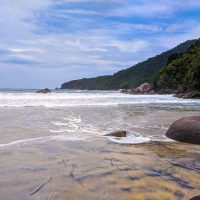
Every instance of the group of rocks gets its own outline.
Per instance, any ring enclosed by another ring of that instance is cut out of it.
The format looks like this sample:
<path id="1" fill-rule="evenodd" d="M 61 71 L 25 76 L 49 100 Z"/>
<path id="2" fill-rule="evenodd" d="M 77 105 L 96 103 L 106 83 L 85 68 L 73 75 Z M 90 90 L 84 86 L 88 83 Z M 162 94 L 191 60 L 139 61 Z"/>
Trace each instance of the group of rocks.
<path id="1" fill-rule="evenodd" d="M 175 91 L 171 89 L 166 89 L 164 90 L 156 91 L 156 93 L 161 94 L 171 94 L 175 93 L 174 97 L 189 99 L 193 98 L 198 99 L 200 99 L 200 91 L 191 91 L 181 92 L 181 93 L 177 91 Z M 134 89 L 120 89 L 121 94 L 122 93 L 129 94 L 155 94 L 155 90 L 154 92 L 152 85 L 151 84 L 146 82 L 146 83 L 141 84 L 140 86 Z"/>
<path id="2" fill-rule="evenodd" d="M 191 92 L 179 93 L 175 94 L 174 97 L 182 98 L 187 99 L 195 98 L 196 99 L 200 99 L 200 92 L 198 91 L 189 91 Z"/>
<path id="3" fill-rule="evenodd" d="M 200 116 L 192 116 L 190 117 L 185 117 L 178 120 L 173 123 L 170 127 L 166 133 L 166 136 L 170 138 L 171 139 L 181 142 L 195 144 L 200 144 Z M 120 130 L 106 135 L 106 136 L 121 137 L 125 137 L 127 136 L 127 132 L 123 130 Z M 190 200 L 200 200 L 200 194 L 189 199 Z"/>
<path id="4" fill-rule="evenodd" d="M 167 137 L 177 141 L 182 142 L 196 144 L 200 144 L 200 116 L 193 116 L 189 117 L 185 117 L 178 120 L 173 123 L 170 127 L 166 133 Z M 153 93 L 152 86 L 148 83 L 144 83 L 137 88 L 132 91 L 122 91 L 120 92 L 137 93 L 143 93 L 141 94 L 149 93 Z M 196 91 L 197 92 L 191 92 L 184 94 L 179 94 L 175 95 L 178 97 L 185 98 L 196 98 L 200 97 L 200 92 Z M 106 136 L 125 137 L 126 137 L 127 133 L 126 131 L 122 130 L 121 131 L 117 131 L 106 135 Z M 45 89 L 39 90 L 38 89 L 37 93 L 50 93 L 51 91 L 50 89 L 46 88 Z"/>
<path id="5" fill-rule="evenodd" d="M 154 94 L 154 91 L 150 83 L 144 83 L 138 87 L 134 89 L 120 89 L 121 94 L 122 93 L 129 94 Z"/>
<path id="6" fill-rule="evenodd" d="M 173 123 L 170 127 L 166 133 L 166 136 L 171 139 L 181 142 L 195 144 L 200 144 L 200 116 L 193 116 L 189 117 L 185 117 L 178 120 Z M 127 132 L 124 130 L 118 130 L 120 131 L 113 132 L 106 135 L 105 136 L 124 137 L 128 136 L 127 135 Z"/>

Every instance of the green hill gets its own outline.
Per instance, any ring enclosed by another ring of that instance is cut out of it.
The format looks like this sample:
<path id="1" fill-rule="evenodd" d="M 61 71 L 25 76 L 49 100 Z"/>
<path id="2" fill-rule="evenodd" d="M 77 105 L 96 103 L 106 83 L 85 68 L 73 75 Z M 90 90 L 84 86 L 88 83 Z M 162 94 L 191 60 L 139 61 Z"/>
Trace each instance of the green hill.
<path id="1" fill-rule="evenodd" d="M 157 76 L 155 80 L 155 85 L 158 90 L 169 91 L 174 92 L 174 91 L 178 92 L 182 92 L 194 90 L 200 90 L 200 41 L 196 42 L 198 43 L 192 45 L 185 53 L 179 56 L 180 57 L 174 60 L 165 67 L 161 69 L 160 73 Z"/>
<path id="2" fill-rule="evenodd" d="M 189 40 L 168 51 L 154 57 L 150 58 L 147 60 L 143 62 L 139 63 L 134 66 L 127 69 L 123 70 L 120 71 L 111 76 L 104 76 L 93 78 L 86 78 L 78 80 L 75 80 L 62 84 L 61 89 L 77 89 L 100 90 L 109 90 L 123 88 L 134 88 L 141 84 L 145 82 L 153 83 L 156 76 L 158 74 L 162 67 L 166 66 L 170 60 L 177 55 L 179 56 L 181 54 L 187 51 L 189 47 L 197 42 L 197 40 Z"/>

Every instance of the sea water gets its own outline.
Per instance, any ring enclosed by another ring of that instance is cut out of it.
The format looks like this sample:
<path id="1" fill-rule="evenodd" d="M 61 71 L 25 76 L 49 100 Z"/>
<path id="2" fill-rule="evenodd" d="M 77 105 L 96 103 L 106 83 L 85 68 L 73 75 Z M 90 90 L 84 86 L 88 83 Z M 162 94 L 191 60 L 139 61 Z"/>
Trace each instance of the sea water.
<path id="1" fill-rule="evenodd" d="M 56 200 L 72 199 L 91 200 L 96 199 L 101 200 L 148 199 L 163 200 L 172 199 L 176 200 L 189 199 L 193 196 L 199 195 L 200 185 L 200 155 L 200 149 L 198 145 L 179 143 L 165 138 L 165 132 L 174 121 L 182 117 L 200 115 L 200 100 L 189 100 L 176 98 L 171 95 L 132 95 L 122 94 L 117 91 L 90 91 L 68 90 L 55 90 L 48 94 L 39 94 L 34 90 L 0 90 L 0 199 L 19 200 L 39 200 L 43 199 Z M 123 138 L 107 137 L 103 135 L 118 130 L 127 130 L 128 136 Z"/>
<path id="2" fill-rule="evenodd" d="M 200 100 L 190 99 L 183 99 L 177 98 L 172 95 L 131 95 L 119 93 L 118 91 L 92 91 L 70 90 L 53 90 L 51 93 L 45 94 L 36 93 L 36 90 L 22 89 L 1 89 L 0 92 L 0 148 L 8 148 L 11 146 L 29 145 L 33 143 L 44 143 L 50 141 L 59 141 L 57 142 L 69 141 L 86 140 L 91 141 L 98 137 L 104 137 L 105 134 L 122 129 L 128 131 L 127 138 L 122 138 L 108 137 L 111 142 L 130 144 L 147 143 L 151 141 L 170 141 L 164 134 L 173 120 L 186 115 L 196 115 L 200 114 Z"/>

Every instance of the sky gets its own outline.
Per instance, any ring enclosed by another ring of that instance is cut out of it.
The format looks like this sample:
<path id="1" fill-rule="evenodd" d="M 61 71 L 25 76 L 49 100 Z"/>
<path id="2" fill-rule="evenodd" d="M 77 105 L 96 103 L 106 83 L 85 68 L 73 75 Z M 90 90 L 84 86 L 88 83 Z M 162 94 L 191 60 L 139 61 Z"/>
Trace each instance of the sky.
<path id="1" fill-rule="evenodd" d="M 195 39 L 200 37 L 200 0 L 129 0 L 0 0 L 0 88 L 42 88 L 47 87 L 52 88 L 59 87 L 63 82 L 86 77 L 93 77 L 103 75 L 110 75 L 117 71 L 131 66 L 148 58 L 174 47 L 182 42 L 191 39 Z"/>

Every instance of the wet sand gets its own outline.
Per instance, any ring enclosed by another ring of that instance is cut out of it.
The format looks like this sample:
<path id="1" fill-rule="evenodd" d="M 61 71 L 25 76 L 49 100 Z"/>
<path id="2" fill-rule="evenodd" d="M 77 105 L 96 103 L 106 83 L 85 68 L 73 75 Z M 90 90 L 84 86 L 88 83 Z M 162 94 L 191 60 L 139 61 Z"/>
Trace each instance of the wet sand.
<path id="1" fill-rule="evenodd" d="M 193 196 L 199 194 L 200 188 L 200 150 L 199 146 L 172 142 L 153 142 L 145 144 L 135 145 L 123 145 L 114 143 L 104 138 L 98 138 L 92 141 L 50 142 L 37 144 L 25 145 L 1 149 L 0 154 L 0 199 L 5 200 L 64 200 L 73 200 L 78 199 L 89 200 L 97 199 L 102 200 L 106 199 L 131 200 L 138 200 L 142 199 L 149 200 L 165 200 L 188 199 Z"/>
<path id="2" fill-rule="evenodd" d="M 200 194 L 200 146 L 167 141 L 164 134 L 172 122 L 184 116 L 199 115 L 200 111 L 199 102 L 194 102 L 190 104 L 181 104 L 183 100 L 169 99 L 172 103 L 166 104 L 166 95 L 154 98 L 148 97 L 152 102 L 157 99 L 155 103 L 146 104 L 142 105 L 92 106 L 53 107 L 49 108 L 44 106 L 16 107 L 8 106 L 0 108 L 0 200 L 187 200 L 191 197 Z M 127 130 L 132 137 L 128 137 L 127 141 L 112 141 L 101 135 L 120 129 Z M 128 141 L 134 143 L 138 133 L 145 138 L 149 138 L 151 142 L 139 144 L 119 144 Z M 22 100 L 30 105 L 27 96 L 37 98 L 33 94 L 17 95 L 7 102 L 13 103 L 16 97 L 20 97 L 16 104 Z M 179 104 L 172 102 L 181 100 Z M 165 103 L 156 103 L 158 101 L 164 101 Z M 33 103 L 41 102 L 37 99 Z M 54 96 L 55 100 L 60 95 Z M 107 97 L 102 100 L 107 102 Z"/>

